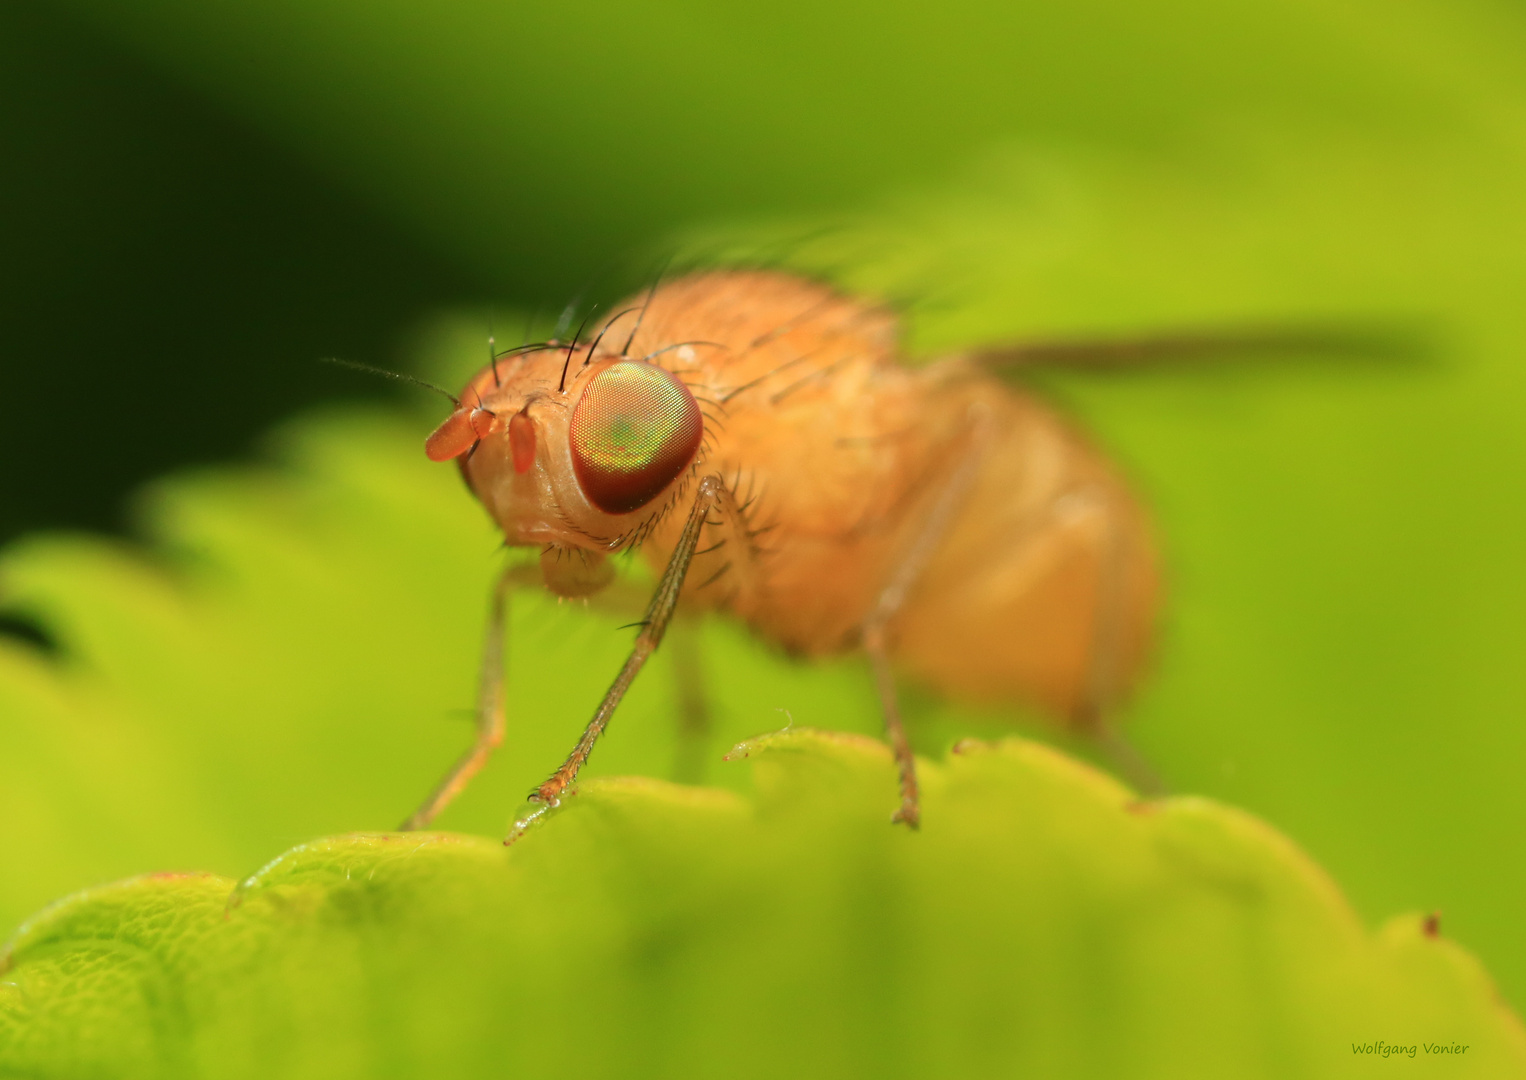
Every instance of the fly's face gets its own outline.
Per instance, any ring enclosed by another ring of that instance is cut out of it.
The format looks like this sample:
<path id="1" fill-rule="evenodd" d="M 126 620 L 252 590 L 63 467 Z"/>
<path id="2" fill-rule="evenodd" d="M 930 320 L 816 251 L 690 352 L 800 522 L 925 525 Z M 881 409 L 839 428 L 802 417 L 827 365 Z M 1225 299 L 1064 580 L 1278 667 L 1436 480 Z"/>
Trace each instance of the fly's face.
<path id="1" fill-rule="evenodd" d="M 615 355 L 587 359 L 564 348 L 546 348 L 484 368 L 467 386 L 456 410 L 429 438 L 425 448 L 432 460 L 458 459 L 465 479 L 514 545 L 542 545 L 602 554 L 625 546 L 642 537 L 675 499 L 699 453 L 704 433 L 703 417 L 691 392 L 674 374 L 651 362 Z M 555 589 L 554 571 L 548 566 L 548 581 Z"/>

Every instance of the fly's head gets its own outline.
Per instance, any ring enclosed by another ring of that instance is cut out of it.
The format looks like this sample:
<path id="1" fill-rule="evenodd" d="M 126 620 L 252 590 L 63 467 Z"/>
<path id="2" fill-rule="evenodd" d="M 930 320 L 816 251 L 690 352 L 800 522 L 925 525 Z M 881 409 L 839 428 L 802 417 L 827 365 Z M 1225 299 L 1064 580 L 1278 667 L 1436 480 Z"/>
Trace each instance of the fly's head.
<path id="1" fill-rule="evenodd" d="M 700 452 L 705 423 L 693 394 L 676 375 L 654 363 L 617 354 L 594 355 L 593 347 L 547 347 L 497 361 L 477 374 L 465 388 L 456 409 L 425 442 L 431 460 L 456 460 L 469 486 L 502 529 L 509 545 L 539 545 L 548 549 L 541 562 L 549 586 L 566 596 L 592 592 L 607 576 L 601 557 L 641 539 L 677 498 Z"/>

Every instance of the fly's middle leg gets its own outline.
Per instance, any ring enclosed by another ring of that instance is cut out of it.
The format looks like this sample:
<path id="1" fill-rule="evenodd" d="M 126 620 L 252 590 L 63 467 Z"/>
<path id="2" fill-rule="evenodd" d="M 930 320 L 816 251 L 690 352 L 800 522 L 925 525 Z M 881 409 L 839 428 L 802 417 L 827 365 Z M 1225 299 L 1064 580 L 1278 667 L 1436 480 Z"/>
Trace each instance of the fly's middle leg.
<path id="1" fill-rule="evenodd" d="M 972 435 L 957 464 L 928 510 L 927 516 L 899 560 L 861 628 L 861 641 L 873 669 L 887 734 L 897 765 L 901 804 L 892 817 L 892 824 L 904 824 L 915 830 L 920 826 L 920 797 L 914 757 L 906 734 L 890 657 L 889 628 L 894 617 L 905 605 L 908 595 L 932 559 L 973 489 L 989 439 L 989 420 L 979 412 L 973 418 Z"/>
<path id="2" fill-rule="evenodd" d="M 1143 661 L 1153 589 L 1153 569 L 1141 520 L 1126 495 L 1106 477 L 1083 478 L 1037 499 L 1021 513 L 990 518 L 965 543 L 961 556 L 938 566 L 901 627 L 897 649 L 909 664 L 934 683 L 979 699 L 1024 701 L 1063 721 L 1066 729 L 1090 741 L 1122 777 L 1146 795 L 1158 792 L 1161 784 L 1146 761 L 1124 738 L 1116 726 L 1117 709 Z M 961 600 L 947 604 L 943 587 Z"/>
<path id="3" fill-rule="evenodd" d="M 905 733 L 883 620 L 865 626 L 863 633 L 863 646 L 869 658 L 874 675 L 887 735 L 897 764 L 900 799 L 900 805 L 892 817 L 892 824 L 905 824 L 914 831 L 920 827 L 920 796 L 914 756 Z"/>
<path id="4" fill-rule="evenodd" d="M 401 826 L 404 831 L 426 828 L 443 809 L 461 793 L 503 740 L 505 723 L 504 680 L 504 652 L 509 591 L 517 576 L 517 568 L 511 565 L 501 573 L 493 589 L 484 641 L 476 717 L 476 736 L 472 745 L 446 774 L 422 804 Z"/>

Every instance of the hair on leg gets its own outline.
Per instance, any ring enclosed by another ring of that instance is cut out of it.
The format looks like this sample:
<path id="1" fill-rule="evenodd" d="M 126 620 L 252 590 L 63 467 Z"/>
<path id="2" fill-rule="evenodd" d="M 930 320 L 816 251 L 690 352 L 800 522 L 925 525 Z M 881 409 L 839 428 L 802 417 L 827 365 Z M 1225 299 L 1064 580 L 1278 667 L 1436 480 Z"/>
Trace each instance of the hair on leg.
<path id="1" fill-rule="evenodd" d="M 675 611 L 684 580 L 696 552 L 702 531 L 711 511 L 722 502 L 724 487 L 721 477 L 710 475 L 700 480 L 695 498 L 683 530 L 649 604 L 633 649 L 576 745 L 561 767 L 531 793 L 530 800 L 554 806 L 573 783 L 635 677 L 658 646 Z"/>

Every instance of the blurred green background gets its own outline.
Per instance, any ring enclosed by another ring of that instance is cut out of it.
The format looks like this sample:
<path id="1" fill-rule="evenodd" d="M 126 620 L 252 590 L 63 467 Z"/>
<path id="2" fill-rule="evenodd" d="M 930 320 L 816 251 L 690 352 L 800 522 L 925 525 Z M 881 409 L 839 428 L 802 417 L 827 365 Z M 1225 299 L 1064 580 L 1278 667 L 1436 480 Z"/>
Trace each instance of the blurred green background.
<path id="1" fill-rule="evenodd" d="M 1038 335 L 1329 315 L 1424 323 L 1439 343 L 1426 364 L 1334 366 L 1313 361 L 1045 378 L 1045 387 L 1114 450 L 1154 507 L 1173 587 L 1156 675 L 1132 715 L 1137 740 L 1177 790 L 1210 794 L 1264 815 L 1329 869 L 1370 922 L 1412 907 L 1443 910 L 1447 931 L 1479 954 L 1517 1005 L 1526 1000 L 1526 871 L 1517 855 L 1526 823 L 1523 628 L 1526 215 L 1526 36 L 1515 6 L 1479 3 L 1158 3 L 774 4 L 763 10 L 700 4 L 73 3 L 0 8 L 4 352 L 5 532 L 57 525 L 122 528 L 125 491 L 169 467 L 229 458 L 303 402 L 384 393 L 311 363 L 317 356 L 450 367 L 484 317 L 433 321 L 437 309 L 551 309 L 582 289 L 608 297 L 677 242 L 746 255 L 766 251 L 906 304 L 917 351 Z M 303 481 L 207 479 L 158 499 L 151 515 L 233 637 L 165 629 L 185 614 L 159 573 L 98 545 L 28 542 L 7 564 L 15 633 L 58 640 L 62 661 L 7 651 L 6 923 L 62 891 L 157 863 L 238 872 L 313 832 L 388 825 L 462 734 L 417 716 L 445 698 L 464 705 L 492 540 L 452 478 L 403 456 L 429 419 L 333 422 L 294 453 Z M 872 703 L 857 667 L 803 675 L 718 628 L 727 723 L 746 732 L 788 706 L 820 726 L 872 728 Z M 558 745 L 606 679 L 620 642 L 590 622 L 561 631 L 555 647 L 591 650 L 585 679 L 529 690 Z M 449 826 L 491 830 L 545 752 L 530 735 Z M 299 648 L 279 632 L 295 603 L 328 595 L 309 548 L 372 571 L 375 590 L 334 586 L 343 619 L 315 599 Z M 657 708 L 633 704 L 628 740 L 600 752 L 599 767 L 661 769 Z M 308 663 L 297 690 L 275 690 L 243 633 L 281 644 L 278 660 Z M 991 722 L 920 702 L 924 748 Z M 196 646 L 199 675 L 168 694 L 138 689 Z M 365 620 L 404 635 L 325 653 L 336 633 Z M 99 834 L 108 814 L 129 838 Z"/>

